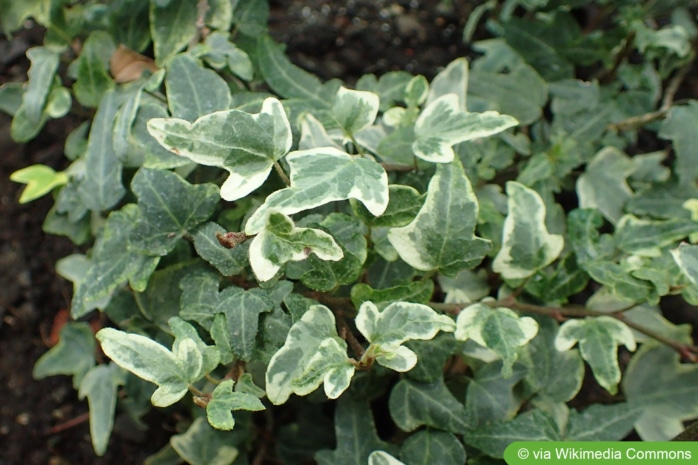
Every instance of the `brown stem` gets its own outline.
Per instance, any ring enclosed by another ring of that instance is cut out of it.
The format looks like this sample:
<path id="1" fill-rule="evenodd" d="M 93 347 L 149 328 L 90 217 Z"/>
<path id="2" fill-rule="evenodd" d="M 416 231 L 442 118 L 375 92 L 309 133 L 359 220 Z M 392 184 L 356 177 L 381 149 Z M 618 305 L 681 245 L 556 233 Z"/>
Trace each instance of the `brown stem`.
<path id="1" fill-rule="evenodd" d="M 89 412 L 85 412 L 85 413 L 59 424 L 54 426 L 47 430 L 44 434 L 49 435 L 56 434 L 79 425 L 89 420 Z"/>

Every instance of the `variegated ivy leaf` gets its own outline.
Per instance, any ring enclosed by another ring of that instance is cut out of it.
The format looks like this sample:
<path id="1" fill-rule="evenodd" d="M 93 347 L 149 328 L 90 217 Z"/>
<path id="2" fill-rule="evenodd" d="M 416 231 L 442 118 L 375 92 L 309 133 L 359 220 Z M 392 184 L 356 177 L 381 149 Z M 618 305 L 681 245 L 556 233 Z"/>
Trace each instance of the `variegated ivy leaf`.
<path id="1" fill-rule="evenodd" d="M 510 309 L 501 307 L 494 308 L 482 303 L 477 303 L 463 309 L 458 316 L 456 322 L 455 339 L 463 341 L 470 339 L 498 354 L 503 359 L 502 372 L 503 377 L 508 378 L 513 374 L 512 368 L 518 357 L 519 349 L 534 337 L 538 331 L 538 323 L 531 317 L 520 317 Z"/>
<path id="2" fill-rule="evenodd" d="M 478 214 L 478 204 L 476 196 L 459 160 L 455 158 L 451 163 L 438 165 L 435 174 L 429 183 L 426 201 L 413 221 L 404 227 L 391 229 L 388 234 L 388 239 L 403 260 L 416 269 L 424 271 L 436 270 L 446 275 L 454 275 L 464 269 L 469 269 L 478 264 L 490 249 L 492 243 L 474 235 Z"/>
<path id="3" fill-rule="evenodd" d="M 333 139 L 319 120 L 310 113 L 306 113 L 301 117 L 300 126 L 301 135 L 298 147 L 301 150 L 311 149 L 319 147 L 332 147 L 337 149 L 341 149 L 340 145 Z"/>
<path id="4" fill-rule="evenodd" d="M 258 411 L 266 409 L 261 401 L 252 394 L 241 392 L 234 392 L 233 389 L 234 382 L 231 378 L 220 383 L 211 394 L 211 398 L 206 406 L 206 412 L 209 423 L 215 428 L 222 430 L 232 430 L 235 425 L 235 421 L 231 410 L 239 410 Z"/>
<path id="5" fill-rule="evenodd" d="M 450 317 L 439 314 L 429 307 L 422 304 L 402 302 L 395 302 L 389 305 L 381 312 L 374 303 L 366 301 L 362 304 L 356 318 L 356 324 L 357 328 L 371 344 L 366 354 L 373 356 L 379 364 L 399 372 L 410 371 L 417 364 L 417 354 L 401 344 L 409 340 L 430 340 L 440 331 L 451 332 L 455 330 L 455 323 Z"/>
<path id="6" fill-rule="evenodd" d="M 429 104 L 420 114 L 415 124 L 415 131 L 416 139 L 412 146 L 414 154 L 426 161 L 436 163 L 448 163 L 454 159 L 453 145 L 462 142 L 492 135 L 519 124 L 513 117 L 493 111 L 487 111 L 483 113 L 467 113 L 460 108 L 459 97 L 455 94 L 449 93 L 438 98 Z"/>
<path id="7" fill-rule="evenodd" d="M 617 356 L 617 346 L 622 343 L 631 351 L 635 350 L 636 344 L 631 330 L 623 323 L 614 318 L 606 316 L 567 320 L 560 328 L 555 340 L 556 350 L 563 351 L 571 349 L 575 344 L 579 342 L 579 350 L 582 357 L 589 365 L 598 383 L 610 393 L 615 395 L 621 376 Z"/>
<path id="8" fill-rule="evenodd" d="M 446 66 L 446 68 L 437 74 L 432 81 L 427 98 L 427 106 L 440 97 L 450 93 L 457 95 L 461 110 L 467 111 L 466 100 L 469 73 L 468 62 L 466 58 L 458 58 Z"/>
<path id="9" fill-rule="evenodd" d="M 148 123 L 148 131 L 160 144 L 175 154 L 186 157 L 195 162 L 203 165 L 220 167 L 228 171 L 229 175 L 221 187 L 220 194 L 223 199 L 231 201 L 244 197 L 262 185 L 267 178 L 275 162 L 285 155 L 291 147 L 292 137 L 289 121 L 280 102 L 274 98 L 267 98 L 263 103 L 261 113 L 253 114 L 238 110 L 221 111 L 202 116 L 192 123 L 181 119 L 171 118 L 153 118 Z"/>
<path id="10" fill-rule="evenodd" d="M 376 118 L 379 107 L 379 96 L 372 92 L 352 90 L 342 87 L 341 86 L 335 97 L 332 107 L 332 113 L 335 119 L 344 132 L 345 136 L 349 137 L 372 124 Z"/>
<path id="11" fill-rule="evenodd" d="M 368 461 L 368 465 L 405 465 L 405 463 L 397 459 L 391 455 L 386 452 L 382 451 L 373 451 L 369 456 Z"/>
<path id="12" fill-rule="evenodd" d="M 250 265 L 258 280 L 269 281 L 286 262 L 305 260 L 312 252 L 323 260 L 339 261 L 343 256 L 342 250 L 331 235 L 323 231 L 310 228 L 297 228 L 287 215 L 273 211 L 268 214 L 265 228 L 256 235 L 250 244 L 249 253 Z"/>
<path id="13" fill-rule="evenodd" d="M 320 206 L 335 201 L 353 198 L 359 200 L 374 216 L 380 216 L 388 206 L 388 181 L 386 172 L 379 164 L 371 160 L 352 156 L 335 148 L 326 147 L 292 152 L 285 158 L 289 165 L 291 186 L 277 191 L 267 197 L 266 201 L 249 219 L 245 227 L 245 234 L 250 235 L 256 234 L 264 228 L 267 214 L 272 208 L 284 214 L 292 214 Z"/>
<path id="14" fill-rule="evenodd" d="M 510 181 L 505 184 L 508 197 L 508 214 L 504 222 L 502 246 L 493 263 L 493 270 L 501 274 L 504 279 L 525 279 L 554 261 L 562 251 L 564 244 L 563 236 L 549 233 L 545 224 L 546 209 L 543 200 L 537 192 L 517 182 Z"/>
<path id="15" fill-rule="evenodd" d="M 313 390 L 308 390 L 312 382 L 317 387 L 321 382 L 325 382 L 325 393 L 337 397 L 349 386 L 348 382 L 353 375 L 354 367 L 346 356 L 346 342 L 337 335 L 334 316 L 327 307 L 320 305 L 312 305 L 290 329 L 283 346 L 274 354 L 269 363 L 266 374 L 266 390 L 269 400 L 276 405 L 284 404 L 293 392 L 299 395 L 307 394 Z M 329 356 L 329 363 L 325 363 L 319 353 Z M 339 356 L 340 351 L 344 352 L 346 360 L 342 363 Z M 343 382 L 347 384 L 342 389 Z"/>
<path id="16" fill-rule="evenodd" d="M 679 267 L 688 278 L 694 285 L 698 285 L 698 245 L 690 245 L 682 242 L 679 247 L 671 251 L 673 257 Z"/>
<path id="17" fill-rule="evenodd" d="M 166 407 L 180 400 L 187 392 L 189 385 L 197 381 L 216 367 L 219 361 L 218 348 L 205 345 L 196 332 L 195 328 L 181 319 L 174 317 L 168 321 L 175 335 L 172 351 L 148 337 L 109 328 L 102 329 L 96 335 L 104 353 L 118 365 L 145 380 L 158 385 L 151 398 L 153 405 L 160 407 Z"/>

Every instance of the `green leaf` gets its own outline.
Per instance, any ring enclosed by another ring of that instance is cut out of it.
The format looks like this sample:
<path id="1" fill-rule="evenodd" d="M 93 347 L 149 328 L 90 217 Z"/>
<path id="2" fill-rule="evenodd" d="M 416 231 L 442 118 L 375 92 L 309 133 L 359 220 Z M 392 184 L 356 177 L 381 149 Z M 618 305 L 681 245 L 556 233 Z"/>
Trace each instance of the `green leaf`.
<path id="1" fill-rule="evenodd" d="M 595 404 L 588 407 L 583 412 L 571 411 L 565 432 L 565 441 L 619 441 L 626 437 L 633 429 L 633 425 L 642 413 L 642 409 L 628 401 L 612 405 Z"/>
<path id="2" fill-rule="evenodd" d="M 291 186 L 277 191 L 268 196 L 265 202 L 249 219 L 245 227 L 245 234 L 252 235 L 258 233 L 264 226 L 268 212 L 274 210 L 287 215 L 317 207 L 331 202 L 353 198 L 359 200 L 375 216 L 381 215 L 388 206 L 388 184 L 386 171 L 377 163 L 368 159 L 354 157 L 337 149 L 323 148 L 292 152 L 284 159 L 289 163 Z"/>
<path id="3" fill-rule="evenodd" d="M 274 92 L 283 97 L 308 101 L 312 108 L 319 109 L 329 109 L 335 94 L 334 88 L 328 84 L 323 85 L 317 77 L 294 65 L 290 61 L 270 36 L 263 34 L 258 37 L 257 49 L 258 64 L 264 81 L 269 85 Z"/>
<path id="4" fill-rule="evenodd" d="M 158 389 L 152 394 L 151 401 L 155 406 L 164 407 L 171 405 L 180 400 L 187 393 L 188 387 L 187 376 L 173 352 L 146 336 L 128 333 L 111 328 L 103 328 L 97 333 L 96 337 L 100 342 L 103 352 L 118 365 L 145 380 L 158 385 Z"/>
<path id="5" fill-rule="evenodd" d="M 417 355 L 418 361 L 414 368 L 407 373 L 408 377 L 414 380 L 426 383 L 432 382 L 442 377 L 447 361 L 453 354 L 458 352 L 458 344 L 451 333 L 442 332 L 436 335 L 433 339 L 427 340 L 413 340 L 406 342 L 407 348 L 411 350 Z"/>
<path id="6" fill-rule="evenodd" d="M 249 253 L 251 267 L 258 280 L 267 281 L 274 277 L 282 265 L 290 261 L 298 261 L 303 260 L 313 253 L 323 260 L 330 260 L 337 261 L 343 257 L 343 251 L 337 244 L 332 236 L 322 231 L 316 229 L 296 227 L 290 218 L 282 213 L 278 213 L 272 210 L 268 215 L 266 227 L 255 236 L 250 245 Z"/>
<path id="7" fill-rule="evenodd" d="M 231 465 L 239 455 L 239 451 L 235 445 L 236 434 L 233 432 L 216 430 L 202 417 L 198 417 L 189 427 L 185 433 L 175 435 L 171 437 L 170 444 L 181 458 L 191 465 Z"/>
<path id="8" fill-rule="evenodd" d="M 158 66 L 162 66 L 174 55 L 192 41 L 197 33 L 197 4 L 188 0 L 151 0 L 149 13 L 150 23 L 150 31 L 153 41 L 155 58 Z"/>
<path id="9" fill-rule="evenodd" d="M 690 235 L 698 232 L 698 222 L 690 220 L 678 218 L 662 221 L 641 219 L 631 215 L 624 215 L 618 224 L 614 235 L 618 248 L 628 253 L 647 256 L 657 256 L 661 253 L 660 249 L 674 244 L 678 241 Z"/>
<path id="10" fill-rule="evenodd" d="M 378 450 L 393 452 L 394 448 L 391 444 L 384 442 L 378 437 L 371 410 L 367 402 L 343 397 L 338 403 L 335 412 L 335 431 L 337 448 L 333 450 L 319 450 L 315 455 L 318 465 L 365 465 L 371 452 Z"/>
<path id="11" fill-rule="evenodd" d="M 161 145 L 176 154 L 203 165 L 220 167 L 228 171 L 229 175 L 221 187 L 220 194 L 224 200 L 235 200 L 244 197 L 262 185 L 267 178 L 275 162 L 286 154 L 291 147 L 292 137 L 289 123 L 281 103 L 274 98 L 267 98 L 264 102 L 260 113 L 251 114 L 238 110 L 230 110 L 217 112 L 200 117 L 193 123 L 173 118 L 156 118 L 148 121 L 148 131 Z"/>
<path id="12" fill-rule="evenodd" d="M 60 55 L 58 51 L 43 47 L 34 47 L 27 50 L 26 54 L 27 58 L 31 61 L 31 65 L 27 73 L 28 81 L 26 89 L 22 97 L 22 101 L 25 113 L 28 119 L 37 125 L 40 124 L 44 110 L 48 100 L 49 94 L 52 88 L 56 71 L 58 70 Z"/>
<path id="13" fill-rule="evenodd" d="M 468 421 L 465 408 L 451 393 L 445 385 L 442 379 L 428 384 L 402 379 L 395 385 L 390 394 L 389 403 L 390 413 L 392 418 L 400 429 L 409 432 L 423 426 L 427 426 L 457 434 L 462 434 L 473 426 Z"/>
<path id="14" fill-rule="evenodd" d="M 405 227 L 391 229 L 388 234 L 388 238 L 403 260 L 418 270 L 427 271 L 437 270 L 446 275 L 454 275 L 461 270 L 472 268 L 478 264 L 486 254 L 491 246 L 490 242 L 474 235 L 478 214 L 478 205 L 476 196 L 459 160 L 455 160 L 448 164 L 439 164 L 434 175 L 429 183 L 426 201 L 413 221 Z"/>
<path id="15" fill-rule="evenodd" d="M 598 152 L 586 168 L 585 172 L 578 178 L 576 187 L 579 198 L 580 208 L 591 209 L 598 209 L 608 221 L 615 225 L 623 214 L 624 205 L 632 196 L 632 191 L 625 180 L 635 171 L 635 166 L 629 157 L 616 148 L 609 147 Z"/>
<path id="16" fill-rule="evenodd" d="M 462 270 L 453 277 L 443 276 L 439 276 L 439 282 L 441 289 L 446 295 L 444 301 L 446 303 L 457 303 L 466 304 L 478 301 L 490 294 L 490 287 L 487 281 L 487 270 L 481 269 L 476 272 L 468 270 Z"/>
<path id="17" fill-rule="evenodd" d="M 416 107 L 424 103 L 429 95 L 429 84 L 426 78 L 421 75 L 413 77 L 408 83 L 405 89 L 405 95 L 404 100 L 408 107 Z M 456 85 L 451 93 L 455 93 L 458 94 L 457 90 L 462 90 L 462 98 L 465 99 L 465 91 L 467 87 L 467 81 L 465 86 L 461 89 Z M 445 85 L 442 87 L 446 88 L 450 86 Z M 467 65 L 467 61 L 462 60 Z M 465 105 L 463 105 L 463 110 L 465 110 Z M 450 92 L 442 92 L 446 94 Z M 438 75 L 435 80 L 439 77 Z"/>
<path id="18" fill-rule="evenodd" d="M 118 387 L 125 384 L 124 373 L 114 364 L 94 366 L 86 375 L 80 384 L 78 397 L 82 399 L 88 397 L 90 421 L 90 433 L 94 450 L 98 456 L 103 456 L 106 450 L 114 423 L 114 419 Z"/>
<path id="19" fill-rule="evenodd" d="M 371 92 L 351 90 L 341 86 L 336 95 L 332 105 L 332 113 L 336 121 L 343 130 L 345 135 L 351 138 L 353 134 L 369 126 L 374 122 L 378 112 L 379 102 L 379 96 Z"/>
<path id="20" fill-rule="evenodd" d="M 407 438 L 401 447 L 400 456 L 406 465 L 432 465 L 436 463 L 443 465 L 461 465 L 466 463 L 466 452 L 461 442 L 452 434 L 441 431 L 427 430 L 418 431 Z"/>
<path id="21" fill-rule="evenodd" d="M 324 261 L 316 256 L 310 256 L 302 262 L 297 262 L 286 268 L 289 275 L 300 272 L 302 273 L 301 280 L 306 286 L 319 291 L 328 291 L 336 288 L 341 285 L 352 284 L 358 280 L 367 257 L 367 241 L 365 237 L 366 229 L 362 223 L 347 215 L 339 213 L 332 213 L 324 218 L 320 223 L 308 222 L 308 225 L 317 226 L 332 235 L 342 251 L 342 259 L 335 261 Z"/>
<path id="22" fill-rule="evenodd" d="M 56 172 L 50 167 L 42 164 L 34 165 L 15 171 L 9 176 L 10 180 L 21 183 L 27 184 L 19 199 L 19 203 L 23 204 L 39 198 L 52 191 L 55 188 L 67 184 L 69 180 L 68 175 L 64 172 Z"/>
<path id="23" fill-rule="evenodd" d="M 190 54 L 180 54 L 172 58 L 167 65 L 167 72 L 165 80 L 168 104 L 172 117 L 192 122 L 202 116 L 221 110 L 229 109 L 231 102 L 230 91 L 226 82 L 215 72 L 202 66 Z"/>
<path id="24" fill-rule="evenodd" d="M 139 217 L 131 235 L 131 243 L 134 249 L 153 256 L 164 255 L 173 250 L 178 240 L 210 217 L 217 205 L 216 187 L 211 184 L 192 185 L 171 171 L 141 168 L 132 179 L 131 188 L 138 198 Z"/>
<path id="25" fill-rule="evenodd" d="M 510 443 L 517 441 L 558 441 L 562 439 L 559 428 L 555 420 L 547 414 L 535 408 L 517 416 L 512 420 L 495 422 L 467 431 L 464 435 L 464 443 L 479 449 L 488 455 L 497 458 L 502 458 L 505 450 Z"/>
<path id="26" fill-rule="evenodd" d="M 249 244 L 241 244 L 231 249 L 226 248 L 221 245 L 217 238 L 217 234 L 223 234 L 226 232 L 224 228 L 213 222 L 207 222 L 196 228 L 193 234 L 193 239 L 195 248 L 198 255 L 212 265 L 224 276 L 233 276 L 241 273 L 247 264 L 247 259 Z"/>
<path id="27" fill-rule="evenodd" d="M 132 134 L 132 126 L 134 125 L 141 102 L 141 98 L 143 94 L 143 86 L 138 86 L 124 96 L 125 102 L 117 112 L 114 123 L 113 142 L 113 146 L 115 155 L 126 164 L 132 166 L 140 166 L 144 162 L 140 155 L 134 157 L 130 146 Z"/>
<path id="28" fill-rule="evenodd" d="M 603 316 L 599 317 L 588 317 L 584 319 L 568 320 L 562 325 L 555 339 L 555 347 L 560 351 L 565 351 L 570 349 L 579 341 L 579 351 L 582 357 L 590 366 L 598 383 L 610 393 L 615 395 L 621 376 L 617 356 L 617 345 L 623 344 L 631 351 L 635 351 L 636 345 L 635 340 L 629 328 L 623 323 L 612 317 Z"/>
<path id="29" fill-rule="evenodd" d="M 693 100 L 686 105 L 682 105 L 672 106 L 662 124 L 658 134 L 660 138 L 672 140 L 676 158 L 674 170 L 681 184 L 690 184 L 694 182 L 698 176 L 698 156 L 693 148 L 698 146 L 698 136 L 693 129 L 698 125 L 698 102 Z"/>
<path id="30" fill-rule="evenodd" d="M 424 196 L 411 186 L 391 184 L 389 186 L 389 201 L 385 211 L 379 216 L 372 215 L 363 205 L 356 201 L 351 201 L 352 208 L 355 213 L 363 222 L 372 227 L 400 227 L 405 226 L 414 220 L 424 202 Z"/>
<path id="31" fill-rule="evenodd" d="M 245 81 L 251 81 L 253 78 L 253 65 L 247 53 L 228 40 L 228 35 L 218 32 L 214 32 L 206 37 L 205 43 L 210 48 L 203 56 L 209 65 L 218 70 L 227 66 L 233 73 Z M 223 4 L 229 4 L 227 1 Z"/>
<path id="32" fill-rule="evenodd" d="M 323 366 L 317 358 L 321 344 L 325 344 L 325 353 L 335 353 L 331 356 L 336 360 L 337 346 L 342 347 L 346 355 L 346 342 L 337 336 L 334 316 L 328 308 L 321 305 L 313 305 L 305 312 L 300 320 L 293 324 L 287 336 L 283 347 L 276 352 L 269 363 L 266 374 L 266 390 L 268 398 L 274 405 L 284 404 L 292 393 L 297 393 L 297 386 L 301 387 L 304 392 L 303 378 L 312 376 L 315 380 L 319 377 L 326 383 L 325 390 L 329 388 L 332 393 L 339 395 L 333 388 L 335 380 L 331 375 L 339 375 L 341 371 L 335 364 Z M 314 362 L 310 366 L 319 370 L 325 370 L 322 377 L 317 373 L 307 372 L 310 362 Z M 328 339 L 337 342 L 334 348 L 330 343 L 325 343 Z M 346 366 L 351 368 L 347 357 Z"/>
<path id="33" fill-rule="evenodd" d="M 238 30 L 244 34 L 254 37 L 266 32 L 269 13 L 269 7 L 268 2 L 261 2 L 254 0 L 236 0 L 233 4 L 233 23 Z"/>
<path id="34" fill-rule="evenodd" d="M 206 412 L 209 423 L 216 429 L 225 430 L 233 430 L 235 423 L 231 410 L 243 410 L 258 411 L 266 409 L 258 398 L 250 394 L 233 391 L 234 380 L 228 379 L 219 384 L 214 390 L 206 407 Z"/>
<path id="35" fill-rule="evenodd" d="M 513 181 L 505 183 L 508 196 L 508 214 L 504 223 L 502 247 L 496 257 L 492 265 L 494 271 L 501 274 L 504 279 L 524 279 L 534 274 L 536 270 L 543 268 L 551 263 L 559 256 L 564 244 L 564 239 L 562 235 L 550 234 L 545 224 L 546 208 L 542 199 L 537 192 Z"/>
<path id="36" fill-rule="evenodd" d="M 77 62 L 77 79 L 73 86 L 74 95 L 80 104 L 89 107 L 96 107 L 102 104 L 104 94 L 114 88 L 114 82 L 108 72 L 109 61 L 116 47 L 110 34 L 104 31 L 93 31 L 85 42 Z M 109 123 L 113 123 L 113 119 L 110 119 Z"/>
<path id="37" fill-rule="evenodd" d="M 69 322 L 61 328 L 58 343 L 38 359 L 33 368 L 32 376 L 36 379 L 41 379 L 46 377 L 60 374 L 73 376 L 73 386 L 77 389 L 85 376 L 95 366 L 95 339 L 89 324 L 82 322 Z"/>
<path id="38" fill-rule="evenodd" d="M 434 163 L 450 163 L 454 158 L 454 152 L 452 146 L 461 142 L 489 136 L 500 132 L 508 128 L 518 125 L 518 121 L 513 117 L 492 111 L 481 113 L 467 113 L 461 109 L 457 94 L 446 94 L 431 102 L 420 114 L 415 124 L 415 131 L 416 139 L 412 146 L 414 153 L 423 160 Z"/>
<path id="39" fill-rule="evenodd" d="M 622 388 L 628 402 L 640 410 L 641 414 L 635 423 L 635 430 L 644 441 L 667 441 L 683 431 L 683 422 L 698 417 L 698 366 L 680 363 L 680 355 L 668 346 L 653 344 L 644 344 L 631 360 L 624 375 Z"/>
<path id="40" fill-rule="evenodd" d="M 52 4 L 51 0 L 26 0 L 28 1 L 18 2 L 9 1 L 2 4 L 3 12 L 3 29 L 8 36 L 10 32 L 15 31 L 23 26 L 25 20 L 30 17 L 34 18 L 38 23 L 45 26 L 49 24 Z"/>
<path id="41" fill-rule="evenodd" d="M 513 375 L 513 366 L 518 357 L 519 350 L 538 333 L 538 323 L 532 317 L 520 317 L 510 309 L 502 307 L 493 308 L 483 303 L 477 303 L 462 309 L 457 318 L 455 336 L 457 340 L 464 341 L 470 339 L 484 347 L 491 349 L 503 359 L 502 376 L 506 378 Z"/>
<path id="42" fill-rule="evenodd" d="M 393 302 L 399 301 L 423 304 L 429 301 L 434 291 L 434 283 L 430 280 L 425 281 L 415 281 L 408 284 L 400 285 L 378 290 L 371 288 L 368 284 L 359 283 L 353 286 L 351 290 L 351 300 L 355 307 L 359 307 L 365 302 L 370 301 L 375 304 L 380 308 L 382 308 Z"/>
<path id="43" fill-rule="evenodd" d="M 133 287 L 143 290 L 145 284 L 138 281 L 145 281 L 158 264 L 159 257 L 149 257 L 134 251 L 126 250 L 129 236 L 138 215 L 135 205 L 129 204 L 120 210 L 111 213 L 107 219 L 100 236 L 95 243 L 92 253 L 91 264 L 78 284 L 77 289 L 72 301 L 71 312 L 73 318 L 78 318 L 84 315 L 97 306 L 101 300 L 109 297 L 111 293 L 128 280 L 132 281 Z"/>
<path id="44" fill-rule="evenodd" d="M 518 363 L 513 366 L 512 375 L 506 379 L 502 375 L 502 362 L 498 361 L 486 365 L 476 371 L 475 376 L 468 384 L 465 404 L 469 423 L 477 427 L 491 422 L 509 420 L 513 418 L 520 405 L 520 400 L 516 399 L 513 391 L 514 387 L 524 376 L 528 371 L 524 365 Z"/>
<path id="45" fill-rule="evenodd" d="M 90 210 L 98 212 L 108 210 L 114 206 L 123 196 L 125 192 L 121 179 L 123 166 L 116 155 L 113 146 L 113 125 L 119 105 L 119 98 L 114 90 L 104 92 L 91 126 L 85 158 L 85 174 L 78 188 L 81 200 Z"/>
<path id="46" fill-rule="evenodd" d="M 584 375 L 584 364 L 578 351 L 568 351 L 560 352 L 555 347 L 555 339 L 558 333 L 558 324 L 550 317 L 538 317 L 539 333 L 525 347 L 525 351 L 522 355 L 522 360 L 529 368 L 524 379 L 524 384 L 527 390 L 545 399 L 554 402 L 566 402 L 572 399 L 580 390 Z"/>
<path id="47" fill-rule="evenodd" d="M 232 286 L 225 289 L 219 294 L 219 298 L 214 311 L 217 313 L 221 312 L 225 314 L 228 327 L 228 334 L 233 352 L 241 359 L 247 361 L 251 360 L 258 331 L 260 314 L 273 310 L 274 303 L 269 298 L 267 292 L 257 289 L 246 290 Z"/>
<path id="48" fill-rule="evenodd" d="M 633 276 L 633 271 L 627 262 L 622 265 L 606 261 L 599 260 L 590 262 L 585 265 L 586 270 L 594 280 L 609 287 L 615 295 L 629 303 L 636 302 L 646 302 L 651 305 L 656 305 L 659 300 L 659 296 L 655 287 L 650 281 Z"/>
<path id="49" fill-rule="evenodd" d="M 594 260 L 603 260 L 613 255 L 615 249 L 615 245 L 610 235 L 605 234 L 603 235 L 599 234 L 598 230 L 603 224 L 603 219 L 599 211 L 595 209 L 574 209 L 568 215 L 568 239 L 575 253 L 578 263 L 586 269 L 585 264 Z"/>
<path id="50" fill-rule="evenodd" d="M 518 120 L 521 125 L 529 125 L 539 119 L 542 115 L 542 107 L 548 102 L 548 89 L 546 83 L 532 67 L 524 63 L 520 56 L 509 47 L 503 39 L 491 39 L 475 43 L 473 48 L 479 52 L 484 53 L 485 57 L 475 60 L 469 74 L 468 91 L 468 106 L 470 111 L 495 110 L 512 116 Z"/>
<path id="51" fill-rule="evenodd" d="M 451 318 L 437 313 L 429 307 L 422 304 L 402 302 L 394 302 L 387 306 L 383 311 L 379 311 L 375 304 L 371 302 L 364 302 L 360 307 L 356 320 L 356 327 L 371 344 L 367 352 L 371 353 L 379 364 L 400 372 L 409 371 L 417 364 L 417 354 L 401 344 L 409 340 L 429 340 L 434 338 L 439 331 L 452 332 L 455 328 L 455 324 Z"/>
<path id="52" fill-rule="evenodd" d="M 694 285 L 698 285 L 698 245 L 690 245 L 686 243 L 681 243 L 678 248 L 671 250 L 671 254 L 678 265 L 683 272 Z"/>

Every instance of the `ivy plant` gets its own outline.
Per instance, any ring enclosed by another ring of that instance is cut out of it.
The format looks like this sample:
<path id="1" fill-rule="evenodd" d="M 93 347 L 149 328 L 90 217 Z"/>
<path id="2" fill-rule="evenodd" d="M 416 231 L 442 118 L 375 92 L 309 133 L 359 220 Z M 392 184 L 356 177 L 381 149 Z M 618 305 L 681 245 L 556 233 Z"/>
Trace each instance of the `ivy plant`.
<path id="1" fill-rule="evenodd" d="M 401 71 L 362 76 L 356 83 L 321 80 L 293 64 L 267 32 L 268 4 L 258 0 L 45 1 L 0 3 L 3 28 L 9 34 L 30 18 L 46 28 L 44 45 L 28 49 L 28 80 L 0 86 L 0 109 L 12 115 L 11 137 L 22 143 L 37 137 L 46 121 L 79 109 L 87 118 L 65 139 L 65 165 L 25 167 L 10 178 L 27 185 L 21 203 L 52 193 L 55 202 L 43 225 L 45 232 L 66 236 L 86 251 L 60 259 L 55 270 L 74 284 L 70 321 L 61 332 L 60 342 L 36 362 L 34 376 L 67 375 L 89 404 L 92 442 L 97 455 L 106 453 L 116 414 L 139 418 L 152 407 L 177 409 L 184 427 L 150 463 L 262 463 L 265 453 L 278 463 L 358 464 L 497 463 L 512 440 L 621 440 L 634 430 L 642 440 L 667 440 L 682 432 L 684 421 L 698 417 L 698 353 L 690 328 L 664 318 L 665 302 L 698 305 L 698 153 L 695 149 L 698 101 L 684 97 L 682 83 L 695 61 L 695 5 L 688 1 L 488 1 L 472 11 L 463 33 L 474 53 L 447 64 L 431 79 Z M 97 311 L 106 323 L 95 335 L 85 321 Z M 600 394 L 589 396 L 582 383 L 586 373 Z"/>

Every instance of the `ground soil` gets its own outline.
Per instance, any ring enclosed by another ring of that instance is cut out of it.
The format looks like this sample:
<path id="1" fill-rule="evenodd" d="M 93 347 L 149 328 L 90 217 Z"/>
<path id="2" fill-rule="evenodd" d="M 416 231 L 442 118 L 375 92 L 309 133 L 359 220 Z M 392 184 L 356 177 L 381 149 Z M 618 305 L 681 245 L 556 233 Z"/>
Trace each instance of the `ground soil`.
<path id="1" fill-rule="evenodd" d="M 79 120 L 65 119 L 49 123 L 37 139 L 26 145 L 14 144 L 9 137 L 10 118 L 0 114 L 0 465 L 107 465 L 138 464 L 165 444 L 172 429 L 166 427 L 170 420 L 160 413 L 147 418 L 152 427 L 149 433 L 130 437 L 113 434 L 106 457 L 96 457 L 90 444 L 88 424 L 84 420 L 88 410 L 86 401 L 79 400 L 68 378 L 60 376 L 39 380 L 32 379 L 32 368 L 39 356 L 46 352 L 55 318 L 69 306 L 72 286 L 54 273 L 54 261 L 79 250 L 69 240 L 42 234 L 41 224 L 52 204 L 50 197 L 19 206 L 18 200 L 22 187 L 8 180 L 9 174 L 28 165 L 42 163 L 61 170 L 66 166 L 62 150 L 64 138 Z M 271 1 L 270 28 L 275 39 L 287 44 L 287 52 L 295 63 L 325 79 L 340 78 L 351 84 L 362 75 L 370 72 L 379 75 L 392 70 L 405 70 L 431 78 L 440 68 L 468 51 L 460 39 L 465 19 L 476 2 L 460 0 L 384 0 L 350 0 L 333 4 L 320 0 L 286 1 Z M 41 44 L 43 31 L 39 28 L 31 27 L 10 39 L 0 38 L 0 83 L 25 80 L 28 66 L 24 53 L 28 47 Z"/>

